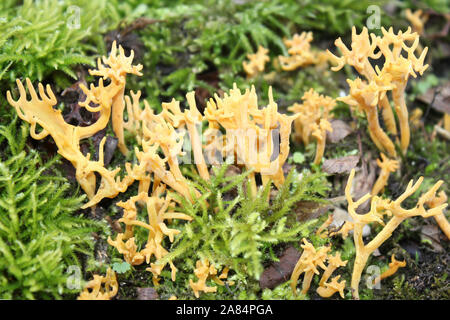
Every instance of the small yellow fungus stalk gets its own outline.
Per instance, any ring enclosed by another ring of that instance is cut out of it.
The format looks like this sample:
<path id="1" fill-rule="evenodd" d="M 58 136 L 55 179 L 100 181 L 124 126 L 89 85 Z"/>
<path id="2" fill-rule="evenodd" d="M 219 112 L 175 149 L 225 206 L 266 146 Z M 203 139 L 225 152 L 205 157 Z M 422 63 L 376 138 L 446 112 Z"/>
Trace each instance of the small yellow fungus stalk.
<path id="1" fill-rule="evenodd" d="M 328 264 L 326 269 L 325 270 L 319 283 L 320 286 L 323 286 L 326 281 L 328 281 L 329 278 L 336 269 L 340 267 L 346 266 L 347 262 L 347 261 L 342 261 L 340 252 L 338 252 L 333 256 L 329 255 L 327 260 Z"/>
<path id="2" fill-rule="evenodd" d="M 332 128 L 329 119 L 331 118 L 330 111 L 336 106 L 336 102 L 333 98 L 319 94 L 312 89 L 308 91 L 302 96 L 303 103 L 301 104 L 296 103 L 288 108 L 288 110 L 294 113 L 297 118 L 294 121 L 294 139 L 298 141 L 302 141 L 305 145 L 309 144 L 311 136 L 317 140 L 316 153 L 314 163 L 319 165 L 324 153 L 326 141 L 326 131 L 332 132 Z"/>
<path id="3" fill-rule="evenodd" d="M 132 197 L 126 202 L 120 202 L 116 204 L 124 209 L 123 217 L 117 221 L 125 224 L 126 228 L 124 233 L 119 233 L 114 241 L 108 237 L 108 243 L 117 249 L 119 253 L 123 254 L 125 261 L 132 265 L 141 265 L 144 261 L 151 266 L 147 270 L 153 274 L 153 282 L 157 286 L 159 275 L 166 264 L 157 264 L 159 260 L 169 253 L 163 246 L 163 240 L 168 235 L 170 242 L 174 242 L 174 236 L 181 232 L 175 229 L 169 229 L 166 224 L 166 220 L 178 219 L 190 221 L 191 217 L 182 213 L 175 212 L 168 208 L 173 205 L 172 200 L 168 195 L 164 198 L 160 198 L 161 189 L 155 191 L 154 196 L 149 196 L 144 192 L 136 196 Z M 137 251 L 137 246 L 134 239 L 134 231 L 135 227 L 140 227 L 148 230 L 148 236 L 146 245 L 141 251 Z M 148 217 L 148 222 L 140 221 L 137 216 L 138 214 L 137 202 L 145 204 Z M 172 271 L 172 281 L 175 281 L 176 269 L 172 262 L 168 262 Z M 155 263 L 151 263 L 152 256 L 156 259 Z"/>
<path id="4" fill-rule="evenodd" d="M 163 109 L 162 114 L 166 121 L 170 122 L 173 127 L 178 128 L 187 127 L 191 143 L 194 156 L 194 160 L 200 175 L 204 180 L 209 180 L 209 174 L 203 154 L 202 147 L 202 143 L 196 126 L 201 124 L 204 118 L 202 114 L 198 111 L 195 100 L 195 94 L 192 90 L 186 96 L 189 107 L 189 109 L 182 112 L 178 101 L 173 100 L 169 103 L 162 103 Z"/>
<path id="5" fill-rule="evenodd" d="M 427 22 L 429 17 L 428 14 L 424 14 L 422 10 L 420 9 L 417 10 L 413 13 L 408 7 L 405 12 L 406 17 L 411 24 L 412 26 L 413 31 L 418 33 L 419 35 L 423 35 L 424 33 L 424 26 L 426 22 Z"/>
<path id="6" fill-rule="evenodd" d="M 417 77 L 415 72 L 419 72 L 420 76 L 429 66 L 424 64 L 424 60 L 429 48 L 425 48 L 421 53 L 420 57 L 416 57 L 414 53 L 418 47 L 419 43 L 419 37 L 417 33 L 412 33 L 410 28 L 405 32 L 394 33 L 393 28 L 391 28 L 387 31 L 382 27 L 383 37 L 377 39 L 377 45 L 381 52 L 385 58 L 385 62 L 382 69 L 379 73 L 381 77 L 389 77 L 394 85 L 392 92 L 393 100 L 399 121 L 401 134 L 401 148 L 404 155 L 410 143 L 410 132 L 408 118 L 408 111 L 405 100 L 405 91 L 409 76 Z M 413 43 L 408 47 L 405 41 L 412 41 Z M 402 54 L 402 50 L 406 51 L 407 55 L 406 59 Z"/>
<path id="7" fill-rule="evenodd" d="M 312 136 L 314 136 L 315 137 L 317 142 L 316 147 L 316 153 L 314 161 L 314 164 L 318 165 L 320 164 L 325 150 L 326 132 L 332 132 L 332 129 L 333 130 L 329 121 L 324 119 L 320 119 L 320 121 L 319 125 L 315 124 L 312 128 Z"/>
<path id="8" fill-rule="evenodd" d="M 303 272 L 304 276 L 301 293 L 306 294 L 309 289 L 312 279 L 315 274 L 319 274 L 317 267 L 321 267 L 325 271 L 327 268 L 324 263 L 327 258 L 327 254 L 330 249 L 329 247 L 321 247 L 320 249 L 316 250 L 313 245 L 304 238 L 302 238 L 303 244 L 301 245 L 303 252 L 296 265 L 291 276 L 291 282 L 290 286 L 295 296 L 297 293 L 296 287 L 298 279 Z"/>
<path id="9" fill-rule="evenodd" d="M 435 219 L 437 223 L 441 229 L 450 241 L 450 224 L 446 218 L 444 212 L 441 213 L 434 216 Z M 447 202 L 447 196 L 445 192 L 442 190 L 439 194 L 429 201 L 426 203 L 432 208 L 434 208 Z"/>
<path id="10" fill-rule="evenodd" d="M 191 279 L 189 279 L 189 284 L 193 291 L 196 298 L 199 298 L 200 291 L 207 292 L 217 292 L 217 286 L 209 287 L 206 284 L 207 279 L 210 278 L 218 285 L 224 285 L 224 283 L 221 279 L 227 279 L 228 268 L 224 268 L 223 272 L 217 277 L 217 270 L 211 263 L 211 266 L 209 262 L 206 258 L 205 260 L 198 260 L 196 263 L 196 268 L 194 269 L 194 273 L 198 280 L 199 281 L 195 282 Z"/>
<path id="11" fill-rule="evenodd" d="M 389 264 L 389 268 L 384 272 L 380 275 L 380 277 L 374 280 L 374 284 L 375 284 L 379 281 L 391 276 L 396 273 L 399 268 L 407 266 L 406 265 L 406 261 L 399 261 L 395 259 L 395 254 L 392 254 L 391 258 L 391 262 Z"/>
<path id="12" fill-rule="evenodd" d="M 378 195 L 380 191 L 382 191 L 385 186 L 386 186 L 391 172 L 395 172 L 398 168 L 399 166 L 399 162 L 395 160 L 388 159 L 382 152 L 381 155 L 381 159 L 383 160 L 377 159 L 377 163 L 378 165 L 381 169 L 380 173 L 373 187 L 372 191 L 372 195 Z"/>
<path id="13" fill-rule="evenodd" d="M 263 71 L 264 71 L 266 62 L 270 61 L 270 57 L 266 54 L 270 51 L 262 46 L 259 46 L 257 52 L 253 54 L 248 54 L 247 57 L 249 60 L 248 62 L 246 61 L 243 62 L 243 67 L 245 71 L 247 74 L 247 78 L 252 78 Z"/>
<path id="14" fill-rule="evenodd" d="M 394 86 L 387 84 L 379 84 L 379 82 L 372 81 L 369 83 L 364 82 L 359 77 L 353 81 L 349 79 L 347 81 L 350 87 L 350 92 L 349 96 L 338 98 L 337 100 L 342 101 L 351 106 L 356 106 L 366 113 L 369 126 L 369 133 L 372 140 L 380 150 L 386 150 L 392 157 L 396 156 L 395 146 L 391 140 L 381 127 L 379 123 L 377 106 L 379 102 L 385 95 L 387 90 L 392 89 Z"/>
<path id="15" fill-rule="evenodd" d="M 340 279 L 340 275 L 338 275 L 331 280 L 331 282 L 328 282 L 324 283 L 318 287 L 316 291 L 320 296 L 324 298 L 328 298 L 335 294 L 338 291 L 342 299 L 343 297 L 344 299 L 344 291 L 346 283 L 346 281 L 344 280 L 340 282 L 338 280 Z"/>
<path id="16" fill-rule="evenodd" d="M 450 114 L 446 113 L 444 115 L 444 129 L 449 132 L 450 132 Z"/>
<path id="17" fill-rule="evenodd" d="M 437 190 L 442 185 L 443 181 L 439 181 L 420 197 L 415 207 L 411 209 L 405 209 L 401 206 L 403 201 L 418 190 L 423 180 L 421 176 L 414 185 L 411 179 L 403 194 L 395 200 L 382 199 L 369 193 L 354 202 L 351 196 L 351 189 L 355 172 L 354 168 L 350 174 L 345 190 L 345 194 L 348 202 L 348 211 L 354 222 L 354 227 L 353 234 L 356 251 L 356 256 L 353 269 L 351 285 L 353 297 L 359 300 L 359 284 L 362 273 L 367 262 L 371 254 L 387 240 L 398 226 L 407 218 L 415 216 L 421 216 L 426 218 L 440 214 L 448 204 L 443 204 L 434 208 L 426 209 L 424 205 L 434 197 Z M 375 222 L 385 226 L 372 240 L 365 244 L 363 240 L 363 226 Z M 370 211 L 365 214 L 360 214 L 356 213 L 356 209 L 372 197 Z M 384 215 L 390 217 L 389 221 L 385 223 L 383 219 Z"/>
<path id="18" fill-rule="evenodd" d="M 93 280 L 89 281 L 85 286 L 83 291 L 82 291 L 77 299 L 80 300 L 109 300 L 117 294 L 118 290 L 118 284 L 115 273 L 112 269 L 108 268 L 107 272 L 105 277 L 97 275 L 94 275 Z"/>

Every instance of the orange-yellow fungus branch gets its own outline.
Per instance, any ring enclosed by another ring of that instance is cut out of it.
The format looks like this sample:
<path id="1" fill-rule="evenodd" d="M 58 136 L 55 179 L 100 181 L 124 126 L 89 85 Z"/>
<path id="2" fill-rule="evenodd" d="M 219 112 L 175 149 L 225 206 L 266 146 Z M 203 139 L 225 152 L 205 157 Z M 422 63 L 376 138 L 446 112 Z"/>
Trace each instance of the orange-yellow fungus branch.
<path id="1" fill-rule="evenodd" d="M 353 297 L 359 300 L 359 284 L 363 270 L 371 254 L 387 240 L 398 226 L 407 218 L 415 216 L 421 216 L 426 218 L 440 214 L 448 204 L 443 204 L 434 208 L 426 209 L 425 204 L 435 197 L 436 192 L 444 181 L 439 181 L 420 197 L 416 205 L 411 209 L 405 209 L 401 206 L 403 201 L 417 191 L 423 180 L 421 176 L 414 185 L 411 179 L 403 194 L 395 200 L 383 199 L 368 193 L 355 202 L 352 200 L 351 191 L 355 170 L 353 169 L 350 174 L 345 190 L 345 194 L 348 202 L 348 212 L 353 220 L 354 226 L 353 234 L 356 251 L 356 256 L 353 269 L 351 286 Z M 363 242 L 363 230 L 364 226 L 375 222 L 381 224 L 383 228 L 372 240 L 367 243 Z M 356 213 L 356 209 L 372 197 L 370 211 L 365 214 L 360 214 Z M 391 217 L 385 224 L 384 216 Z"/>
<path id="2" fill-rule="evenodd" d="M 80 141 L 93 135 L 107 126 L 111 114 L 111 110 L 114 106 L 114 102 L 124 89 L 126 73 L 139 74 L 140 66 L 131 66 L 132 56 L 125 58 L 123 49 L 119 47 L 119 55 L 114 43 L 109 59 L 104 58 L 105 65 L 98 61 L 98 69 L 89 72 L 93 75 L 102 76 L 97 86 L 91 84 L 89 89 L 82 85 L 80 87 L 86 95 L 86 100 L 80 103 L 88 112 L 100 112 L 99 119 L 92 125 L 84 127 L 76 127 L 65 122 L 60 110 L 54 108 L 58 102 L 49 84 L 45 89 L 42 84 L 38 83 L 38 94 L 35 90 L 30 80 L 26 78 L 26 82 L 31 99 L 27 100 L 27 94 L 24 86 L 20 80 L 16 80 L 19 90 L 20 97 L 17 101 L 13 100 L 10 92 L 7 93 L 7 100 L 16 110 L 21 119 L 30 123 L 30 133 L 33 138 L 39 140 L 51 135 L 58 148 L 58 153 L 72 163 L 76 170 L 76 179 L 89 198 L 89 202 L 84 204 L 83 209 L 94 205 L 106 197 L 113 198 L 120 192 L 124 192 L 134 180 L 128 176 L 122 179 L 116 178 L 119 168 L 111 171 L 104 167 L 103 158 L 104 139 L 100 145 L 98 162 L 90 159 L 90 154 L 84 156 L 80 150 Z M 96 172 L 101 176 L 100 186 L 96 191 Z M 110 79 L 110 83 L 105 87 L 103 80 Z M 38 124 L 42 129 L 39 133 L 35 132 Z"/>
<path id="3" fill-rule="evenodd" d="M 248 54 L 247 57 L 249 60 L 248 62 L 246 61 L 243 62 L 243 66 L 244 70 L 247 74 L 247 78 L 252 78 L 263 71 L 264 71 L 265 66 L 266 62 L 270 61 L 270 59 L 268 55 L 267 56 L 268 51 L 269 50 L 261 46 L 259 46 L 257 52 L 253 54 Z"/>
<path id="4" fill-rule="evenodd" d="M 354 81 L 348 81 L 350 85 L 350 97 L 341 100 L 347 103 L 357 106 L 365 111 L 368 119 L 371 138 L 380 150 L 388 152 L 391 157 L 396 157 L 395 149 L 392 142 L 379 125 L 378 118 L 378 106 L 382 107 L 384 120 L 389 131 L 396 135 L 395 119 L 385 92 L 391 91 L 394 105 L 399 120 L 400 130 L 400 144 L 402 152 L 405 153 L 408 147 L 410 139 L 410 133 L 408 119 L 408 112 L 405 101 L 404 93 L 409 76 L 417 77 L 415 72 L 423 73 L 429 65 L 424 65 L 424 61 L 427 51 L 426 47 L 417 58 L 414 53 L 419 46 L 419 34 L 411 32 L 409 27 L 407 31 L 394 34 L 392 27 L 388 31 L 382 28 L 383 37 L 379 37 L 374 34 L 369 35 L 367 28 L 364 27 L 359 36 L 353 26 L 351 50 L 346 47 L 340 38 L 336 40 L 335 45 L 342 51 L 342 57 L 337 57 L 328 51 L 329 57 L 337 65 L 331 70 L 338 71 L 346 64 L 353 66 L 360 74 L 366 78 L 367 83 L 358 78 Z M 377 67 L 374 69 L 369 59 L 377 60 L 383 57 L 385 61 L 381 70 Z M 406 57 L 402 54 L 402 50 L 406 52 Z M 413 42 L 409 47 L 406 42 Z"/>
<path id="5" fill-rule="evenodd" d="M 191 217 L 182 213 L 172 211 L 170 208 L 173 204 L 172 200 L 168 195 L 164 198 L 160 197 L 161 189 L 157 189 L 153 197 L 144 192 L 136 196 L 132 197 L 127 202 L 119 202 L 118 205 L 124 209 L 124 215 L 117 221 L 125 224 L 126 228 L 124 233 L 119 233 L 114 241 L 108 237 L 108 243 L 116 248 L 118 252 L 124 255 L 124 259 L 131 265 L 141 265 L 144 261 L 151 266 L 147 270 L 153 274 L 153 283 L 158 284 L 158 277 L 166 264 L 157 264 L 159 260 L 169 253 L 163 246 L 163 241 L 165 236 L 169 237 L 170 242 L 174 242 L 174 236 L 181 232 L 176 229 L 169 229 L 166 224 L 166 220 L 178 219 L 190 221 Z M 147 243 L 141 251 L 137 251 L 137 244 L 135 243 L 134 232 L 135 227 L 140 227 L 146 229 L 148 233 Z M 145 204 L 148 218 L 146 222 L 138 220 L 138 202 Z M 172 262 L 169 262 L 172 272 L 172 280 L 175 281 L 176 269 Z M 155 263 L 151 262 L 153 256 L 156 260 Z"/>
<path id="6" fill-rule="evenodd" d="M 83 291 L 82 291 L 77 299 L 80 300 L 109 300 L 117 294 L 118 290 L 118 284 L 115 273 L 112 269 L 108 268 L 107 272 L 105 277 L 97 275 L 94 275 L 93 280 L 89 281 L 85 286 Z"/>
<path id="7" fill-rule="evenodd" d="M 399 268 L 407 266 L 406 265 L 406 261 L 399 261 L 395 259 L 395 254 L 392 254 L 391 258 L 391 262 L 389 264 L 389 268 L 384 272 L 380 275 L 380 277 L 374 280 L 374 284 L 375 284 L 379 281 L 391 276 L 396 273 Z"/>
<path id="8" fill-rule="evenodd" d="M 302 141 L 305 145 L 309 144 L 310 138 L 314 137 L 317 143 L 314 164 L 320 164 L 324 153 L 326 141 L 326 131 L 332 132 L 332 128 L 329 120 L 331 117 L 330 112 L 336 105 L 336 101 L 331 97 L 320 95 L 311 88 L 309 91 L 305 92 L 302 98 L 303 102 L 302 104 L 296 103 L 288 108 L 288 110 L 294 113 L 297 117 L 294 121 L 294 139 L 298 141 Z"/>
<path id="9" fill-rule="evenodd" d="M 435 219 L 437 223 L 441 229 L 450 241 L 450 224 L 445 216 L 444 212 L 441 213 L 434 216 Z M 446 193 L 442 190 L 439 194 L 427 202 L 428 205 L 432 208 L 433 208 L 437 207 L 446 203 L 448 199 Z"/>
<path id="10" fill-rule="evenodd" d="M 382 152 L 381 154 L 381 158 L 382 160 L 377 159 L 377 163 L 378 165 L 381 169 L 380 173 L 373 187 L 372 191 L 372 195 L 377 195 L 386 186 L 391 172 L 395 172 L 397 170 L 399 166 L 399 162 L 395 160 L 388 159 Z"/>

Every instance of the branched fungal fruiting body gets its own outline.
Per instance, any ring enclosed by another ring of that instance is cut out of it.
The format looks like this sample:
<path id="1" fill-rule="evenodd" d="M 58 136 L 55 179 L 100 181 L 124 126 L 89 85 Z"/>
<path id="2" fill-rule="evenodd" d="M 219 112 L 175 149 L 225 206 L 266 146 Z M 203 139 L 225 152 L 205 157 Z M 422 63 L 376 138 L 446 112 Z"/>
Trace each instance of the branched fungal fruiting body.
<path id="1" fill-rule="evenodd" d="M 112 269 L 108 268 L 107 272 L 105 277 L 97 275 L 94 275 L 93 280 L 89 281 L 85 286 L 83 291 L 82 291 L 77 299 L 80 300 L 109 300 L 117 294 L 118 290 L 118 284 L 115 272 Z"/>
<path id="2" fill-rule="evenodd" d="M 450 224 L 445 216 L 444 212 L 441 213 L 434 216 L 435 219 L 437 223 L 441 229 L 450 241 Z M 447 196 L 445 192 L 441 191 L 438 195 L 434 197 L 426 203 L 432 208 L 434 208 L 446 203 L 447 201 Z"/>
<path id="3" fill-rule="evenodd" d="M 193 219 L 185 214 L 172 211 L 168 208 L 173 204 L 171 199 L 168 195 L 164 198 L 160 197 L 161 189 L 154 192 L 154 196 L 149 196 L 144 192 L 136 196 L 132 197 L 126 202 L 119 202 L 118 205 L 124 209 L 123 217 L 117 221 L 125 224 L 126 228 L 124 233 L 119 233 L 114 241 L 108 237 L 108 243 L 116 248 L 120 253 L 124 255 L 125 260 L 132 265 L 141 265 L 144 261 L 151 266 L 146 269 L 153 274 L 153 283 L 158 284 L 158 277 L 166 264 L 158 264 L 158 260 L 165 256 L 168 252 L 163 246 L 164 237 L 168 236 L 171 243 L 174 241 L 174 236 L 181 231 L 168 228 L 165 220 L 180 219 L 189 221 Z M 141 251 L 137 251 L 137 246 L 134 240 L 134 231 L 135 227 L 140 227 L 148 230 L 148 236 L 146 245 Z M 148 222 L 143 222 L 138 219 L 138 209 L 136 203 L 143 202 L 146 207 L 148 218 Z M 176 269 L 172 262 L 169 262 L 172 272 L 172 280 L 175 281 Z M 152 256 L 156 259 L 155 263 L 151 263 Z"/>
<path id="4" fill-rule="evenodd" d="M 395 259 L 395 254 L 392 254 L 391 258 L 391 262 L 389 264 L 389 268 L 384 272 L 380 275 L 380 277 L 374 280 L 374 284 L 378 283 L 377 282 L 377 280 L 380 281 L 395 274 L 399 268 L 405 267 L 406 265 L 406 261 L 399 261 Z"/>
<path id="5" fill-rule="evenodd" d="M 264 71 L 265 66 L 266 62 L 270 61 L 270 59 L 268 55 L 267 56 L 268 51 L 269 50 L 261 46 L 259 46 L 257 52 L 253 54 L 248 54 L 247 57 L 249 60 L 248 62 L 246 61 L 243 62 L 243 67 L 246 73 L 248 78 L 252 78 L 263 71 Z"/>
<path id="6" fill-rule="evenodd" d="M 336 105 L 336 101 L 330 97 L 318 94 L 313 88 L 308 91 L 302 96 L 303 103 L 301 104 L 296 103 L 288 108 L 288 110 L 293 112 L 297 118 L 294 121 L 294 139 L 298 141 L 302 141 L 305 145 L 309 144 L 310 138 L 315 137 L 317 144 L 316 149 L 316 153 L 314 161 L 315 164 L 320 164 L 324 153 L 326 140 L 326 131 L 331 132 L 332 128 L 329 120 L 331 117 L 330 112 Z"/>
<path id="7" fill-rule="evenodd" d="M 359 36 L 353 26 L 351 50 L 346 47 L 340 38 L 336 40 L 335 45 L 342 51 L 342 57 L 337 57 L 328 51 L 331 60 L 338 65 L 331 70 L 338 71 L 347 63 L 352 66 L 367 80 L 363 82 L 359 77 L 354 81 L 348 80 L 350 87 L 350 95 L 340 100 L 362 109 L 366 113 L 369 124 L 369 132 L 373 141 L 381 151 L 385 151 L 392 157 L 397 157 L 394 144 L 380 126 L 378 119 L 378 108 L 382 108 L 384 120 L 389 131 L 393 134 L 397 133 L 394 116 L 386 93 L 391 90 L 393 103 L 399 120 L 400 132 L 400 145 L 402 152 L 406 153 L 410 139 L 410 133 L 408 119 L 408 111 L 406 105 L 404 93 L 409 76 L 417 77 L 415 72 L 423 73 L 429 65 L 424 65 L 424 61 L 427 51 L 426 47 L 417 58 L 414 53 L 419 45 L 419 34 L 411 32 L 409 27 L 407 31 L 394 34 L 392 27 L 388 31 L 382 28 L 383 37 L 379 37 L 374 34 L 369 35 L 367 28 L 364 27 Z M 384 56 L 384 64 L 381 70 L 377 67 L 373 68 L 369 58 L 376 60 Z M 407 53 L 407 57 L 402 56 L 402 49 Z M 411 46 L 406 45 L 407 41 L 412 42 Z"/>
<path id="8" fill-rule="evenodd" d="M 39 97 L 30 80 L 25 80 L 32 100 L 27 100 L 27 93 L 21 81 L 17 80 L 20 96 L 17 102 L 13 100 L 10 92 L 7 93 L 7 100 L 16 110 L 19 117 L 23 120 L 31 124 L 30 133 L 33 138 L 39 140 L 51 135 L 58 148 L 58 153 L 72 163 L 76 170 L 76 179 L 89 198 L 89 202 L 82 207 L 86 208 L 94 205 L 106 197 L 112 198 L 121 192 L 125 191 L 134 180 L 128 176 L 122 179 L 116 178 L 119 168 L 111 171 L 104 167 L 103 154 L 103 149 L 106 138 L 101 141 L 99 149 L 99 161 L 90 160 L 90 154 L 84 156 L 80 150 L 80 141 L 90 137 L 107 126 L 111 115 L 111 110 L 118 109 L 118 102 L 124 90 L 126 74 L 130 73 L 140 75 L 139 71 L 143 66 L 131 66 L 133 55 L 126 57 L 122 48 L 119 48 L 119 55 L 114 43 L 109 59 L 104 58 L 104 65 L 98 60 L 98 70 L 90 71 L 92 75 L 102 76 L 97 86 L 91 85 L 89 89 L 82 85 L 80 86 L 86 95 L 86 100 L 79 104 L 90 112 L 100 112 L 99 118 L 94 124 L 84 127 L 76 127 L 65 122 L 60 110 L 54 108 L 58 102 L 49 85 L 45 88 L 40 82 L 38 86 Z M 100 187 L 96 191 L 96 172 L 101 176 Z M 110 83 L 106 87 L 102 82 L 107 79 L 111 79 Z M 36 132 L 37 124 L 42 128 L 41 132 Z M 113 123 L 117 121 L 113 116 Z M 120 137 L 120 133 L 116 133 Z"/>
<path id="9" fill-rule="evenodd" d="M 372 195 L 376 195 L 387 185 L 390 173 L 394 172 L 398 169 L 399 165 L 399 162 L 395 160 L 388 159 L 382 152 L 381 155 L 381 159 L 383 160 L 377 159 L 377 163 L 378 165 L 381 169 L 380 173 L 373 187 L 372 191 Z"/>
<path id="10" fill-rule="evenodd" d="M 288 116 L 278 112 L 278 107 L 273 98 L 271 86 L 269 90 L 269 103 L 266 108 L 259 109 L 256 92 L 254 87 L 242 93 L 234 84 L 233 88 L 221 98 L 217 95 L 208 101 L 205 111 L 205 116 L 211 127 L 217 132 L 221 128 L 225 129 L 226 139 L 223 144 L 217 141 L 222 141 L 219 134 L 211 145 L 219 147 L 215 153 L 226 154 L 228 159 L 232 159 L 239 165 L 243 164 L 248 169 L 253 171 L 250 175 L 253 196 L 256 192 L 256 186 L 255 173 L 260 173 L 264 187 L 271 178 L 277 188 L 284 183 L 284 174 L 282 168 L 289 154 L 289 139 L 292 123 L 297 116 Z M 279 139 L 274 139 L 275 134 L 279 134 Z"/>
<path id="11" fill-rule="evenodd" d="M 210 278 L 217 284 L 223 286 L 225 283 L 221 280 L 227 278 L 228 268 L 225 268 L 219 276 L 217 276 L 217 270 L 211 263 L 211 266 L 207 259 L 202 260 L 198 260 L 196 263 L 196 267 L 194 271 L 195 276 L 199 279 L 195 282 L 191 279 L 189 279 L 189 284 L 193 291 L 196 298 L 199 298 L 200 291 L 207 292 L 205 293 L 212 292 L 217 292 L 217 286 L 209 287 L 206 284 L 207 279 Z"/>
<path id="12" fill-rule="evenodd" d="M 426 218 L 440 214 L 447 204 L 443 204 L 434 208 L 425 209 L 425 204 L 429 201 L 434 198 L 436 192 L 444 181 L 439 181 L 420 197 L 415 207 L 411 209 L 405 209 L 401 206 L 403 201 L 418 190 L 423 180 L 421 176 L 415 184 L 410 181 L 404 193 L 395 200 L 382 199 L 378 197 L 367 194 L 355 202 L 353 200 L 350 192 L 356 170 L 352 169 L 345 189 L 345 193 L 348 203 L 348 211 L 354 222 L 354 227 L 353 234 L 356 251 L 356 256 L 353 269 L 351 286 L 354 298 L 359 300 L 359 284 L 362 273 L 367 262 L 371 254 L 387 240 L 398 226 L 407 218 L 415 216 L 421 216 Z M 363 231 L 364 225 L 376 222 L 384 226 L 382 230 L 369 242 L 366 245 L 363 240 Z M 356 208 L 372 197 L 370 211 L 365 214 L 360 214 L 356 213 Z M 389 221 L 385 223 L 383 219 L 384 215 L 390 217 Z"/>

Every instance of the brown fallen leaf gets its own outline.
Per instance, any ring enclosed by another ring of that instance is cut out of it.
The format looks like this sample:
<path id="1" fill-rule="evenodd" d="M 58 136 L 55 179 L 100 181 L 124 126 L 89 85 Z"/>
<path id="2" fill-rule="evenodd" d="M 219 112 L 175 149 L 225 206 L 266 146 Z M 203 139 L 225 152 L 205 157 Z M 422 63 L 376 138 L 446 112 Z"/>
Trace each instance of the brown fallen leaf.
<path id="1" fill-rule="evenodd" d="M 340 141 L 353 132 L 352 128 L 344 121 L 338 119 L 334 119 L 330 121 L 333 130 L 331 132 L 327 132 L 327 140 L 332 143 L 336 143 Z"/>
<path id="2" fill-rule="evenodd" d="M 356 173 L 353 185 L 352 191 L 353 199 L 358 199 L 366 194 L 371 192 L 374 183 L 376 178 L 376 169 L 377 167 L 374 160 L 368 160 L 361 166 L 361 170 Z M 370 204 L 370 199 L 369 199 L 358 207 L 356 211 L 357 213 L 361 213 L 366 212 Z"/>
<path id="3" fill-rule="evenodd" d="M 422 242 L 425 241 L 423 240 L 428 241 L 430 245 L 432 250 L 435 252 L 440 252 L 444 251 L 444 249 L 440 243 L 440 235 L 442 234 L 438 226 L 437 226 L 433 224 L 425 224 L 421 229 L 421 238 Z"/>
<path id="4" fill-rule="evenodd" d="M 274 263 L 269 267 L 263 271 L 260 280 L 260 285 L 261 289 L 267 288 L 272 289 L 278 285 L 288 280 L 289 279 L 300 256 L 300 252 L 293 247 L 288 247 L 283 253 L 281 257 L 279 262 Z"/>
<path id="5" fill-rule="evenodd" d="M 354 156 L 349 156 L 333 159 L 329 159 L 324 161 L 322 168 L 323 171 L 327 173 L 332 174 L 348 173 L 354 168 L 355 168 L 359 161 L 360 157 L 359 155 L 352 155 Z"/>
<path id="6" fill-rule="evenodd" d="M 418 100 L 425 103 L 430 105 L 434 110 L 444 113 L 450 114 L 450 81 L 444 84 L 430 89 L 423 94 L 417 97 Z"/>
<path id="7" fill-rule="evenodd" d="M 307 220 L 315 219 L 326 213 L 331 207 L 331 205 L 309 201 L 299 201 L 296 205 L 294 211 L 297 217 L 297 220 L 300 222 L 309 221 Z"/>
<path id="8" fill-rule="evenodd" d="M 137 288 L 137 300 L 158 300 L 159 298 L 159 296 L 155 289 L 150 287 L 145 287 L 147 288 Z"/>

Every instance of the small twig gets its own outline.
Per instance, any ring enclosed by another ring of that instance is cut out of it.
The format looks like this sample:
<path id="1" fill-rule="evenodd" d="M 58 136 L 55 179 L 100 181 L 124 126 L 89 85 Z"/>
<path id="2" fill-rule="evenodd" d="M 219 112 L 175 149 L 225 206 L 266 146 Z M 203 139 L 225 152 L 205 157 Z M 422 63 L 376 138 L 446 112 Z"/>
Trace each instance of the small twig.
<path id="1" fill-rule="evenodd" d="M 435 125 L 434 128 L 435 131 L 440 135 L 447 140 L 450 140 L 450 132 L 441 127 L 437 125 Z"/>

